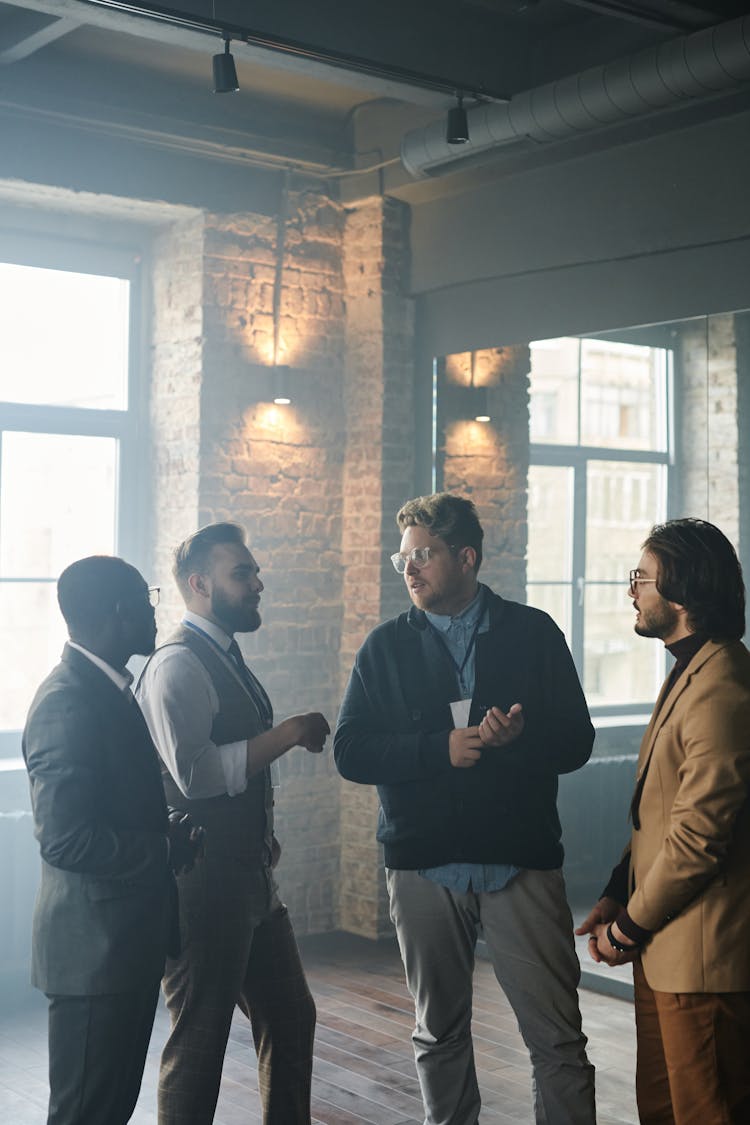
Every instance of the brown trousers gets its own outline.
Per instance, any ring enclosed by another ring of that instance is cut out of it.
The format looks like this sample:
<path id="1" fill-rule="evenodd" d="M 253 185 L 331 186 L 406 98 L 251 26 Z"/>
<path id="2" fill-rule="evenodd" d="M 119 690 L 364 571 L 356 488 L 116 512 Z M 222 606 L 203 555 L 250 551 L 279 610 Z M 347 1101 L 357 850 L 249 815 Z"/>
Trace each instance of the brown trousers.
<path id="1" fill-rule="evenodd" d="M 641 1125 L 748 1125 L 750 1121 L 750 993 L 670 993 L 654 991 L 647 984 L 641 963 L 638 959 L 634 964 L 635 1006 L 637 1037 L 637 1101 Z"/>
<path id="2" fill-rule="evenodd" d="M 181 927 L 184 945 L 181 957 L 169 961 L 162 986 L 171 1018 L 171 1032 L 162 1054 L 159 1084 L 159 1125 L 211 1125 L 218 1098 L 225 1052 L 235 1005 L 249 1018 L 258 1059 L 258 1083 L 265 1125 L 309 1125 L 315 1007 L 305 977 L 289 916 L 275 895 L 271 873 L 260 867 L 252 872 L 226 864 L 221 872 L 204 862 L 180 880 Z"/>

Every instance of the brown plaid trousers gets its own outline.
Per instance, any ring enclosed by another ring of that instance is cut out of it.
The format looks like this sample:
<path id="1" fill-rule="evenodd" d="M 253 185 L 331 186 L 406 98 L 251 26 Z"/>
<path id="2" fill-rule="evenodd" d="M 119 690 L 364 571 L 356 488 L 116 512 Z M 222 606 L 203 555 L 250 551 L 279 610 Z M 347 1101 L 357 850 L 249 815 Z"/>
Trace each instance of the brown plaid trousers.
<path id="1" fill-rule="evenodd" d="M 162 986 L 171 1018 L 171 1032 L 162 1054 L 159 1084 L 159 1125 L 211 1125 L 216 1107 L 225 1052 L 235 1005 L 249 1018 L 258 1059 L 258 1081 L 265 1125 L 309 1125 L 313 1043 L 316 1014 L 286 908 L 279 901 L 271 871 L 260 862 L 255 864 L 222 854 L 208 855 L 191 872 L 179 878 L 182 954 L 168 963 Z"/>

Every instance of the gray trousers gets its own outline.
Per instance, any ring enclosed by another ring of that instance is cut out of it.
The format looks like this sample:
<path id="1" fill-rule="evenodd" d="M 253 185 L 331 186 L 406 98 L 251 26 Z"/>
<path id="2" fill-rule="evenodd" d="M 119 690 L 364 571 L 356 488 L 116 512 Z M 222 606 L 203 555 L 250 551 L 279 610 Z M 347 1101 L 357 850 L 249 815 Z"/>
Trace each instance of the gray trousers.
<path id="1" fill-rule="evenodd" d="M 523 870 L 501 891 L 476 894 L 452 892 L 413 871 L 386 869 L 391 909 L 409 989 L 415 1001 L 416 1026 L 412 1038 L 425 1111 L 425 1125 L 477 1125 L 481 1103 L 476 1075 L 471 1034 L 473 975 L 477 931 L 480 922 L 498 981 L 514 1011 L 520 1031 L 532 1058 L 536 1125 L 594 1125 L 594 1069 L 586 1057 L 577 993 L 580 971 L 574 947 L 572 923 L 561 871 Z"/>

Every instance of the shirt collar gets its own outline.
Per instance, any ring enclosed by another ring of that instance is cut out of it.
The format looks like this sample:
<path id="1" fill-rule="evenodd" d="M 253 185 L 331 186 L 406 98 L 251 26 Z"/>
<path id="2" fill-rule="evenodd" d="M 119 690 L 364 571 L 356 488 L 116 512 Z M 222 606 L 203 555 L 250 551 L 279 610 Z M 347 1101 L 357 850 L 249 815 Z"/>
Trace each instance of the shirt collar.
<path id="1" fill-rule="evenodd" d="M 134 678 L 131 672 L 127 669 L 120 670 L 115 668 L 77 642 L 69 640 L 68 645 L 79 652 L 104 673 L 122 693 L 128 693 Z"/>
<path id="2" fill-rule="evenodd" d="M 201 616 L 194 612 L 186 610 L 183 617 L 183 622 L 191 625 L 210 637 L 224 652 L 228 651 L 233 638 L 229 635 L 220 627 L 213 622 Z"/>
<path id="3" fill-rule="evenodd" d="M 425 611 L 429 623 L 442 632 L 447 632 L 454 624 L 459 624 L 466 629 L 472 629 L 480 619 L 484 606 L 483 587 L 480 583 L 475 597 L 462 612 L 454 616 L 437 614 Z"/>

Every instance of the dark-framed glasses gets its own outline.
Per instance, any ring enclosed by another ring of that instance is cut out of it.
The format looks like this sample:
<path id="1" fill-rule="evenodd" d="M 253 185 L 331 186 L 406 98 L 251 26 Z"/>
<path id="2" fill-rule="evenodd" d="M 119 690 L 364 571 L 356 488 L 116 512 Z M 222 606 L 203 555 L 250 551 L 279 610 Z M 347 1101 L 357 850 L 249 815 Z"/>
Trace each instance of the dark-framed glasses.
<path id="1" fill-rule="evenodd" d="M 410 562 L 418 571 L 428 564 L 434 551 L 429 547 L 422 548 L 415 548 L 407 554 L 396 553 L 389 557 L 396 571 L 401 574 L 405 573 L 406 567 Z"/>
<path id="2" fill-rule="evenodd" d="M 637 588 L 639 584 L 648 583 L 653 583 L 657 581 L 655 578 L 649 578 L 640 576 L 638 570 L 629 570 L 629 594 L 633 597 L 637 597 Z"/>

